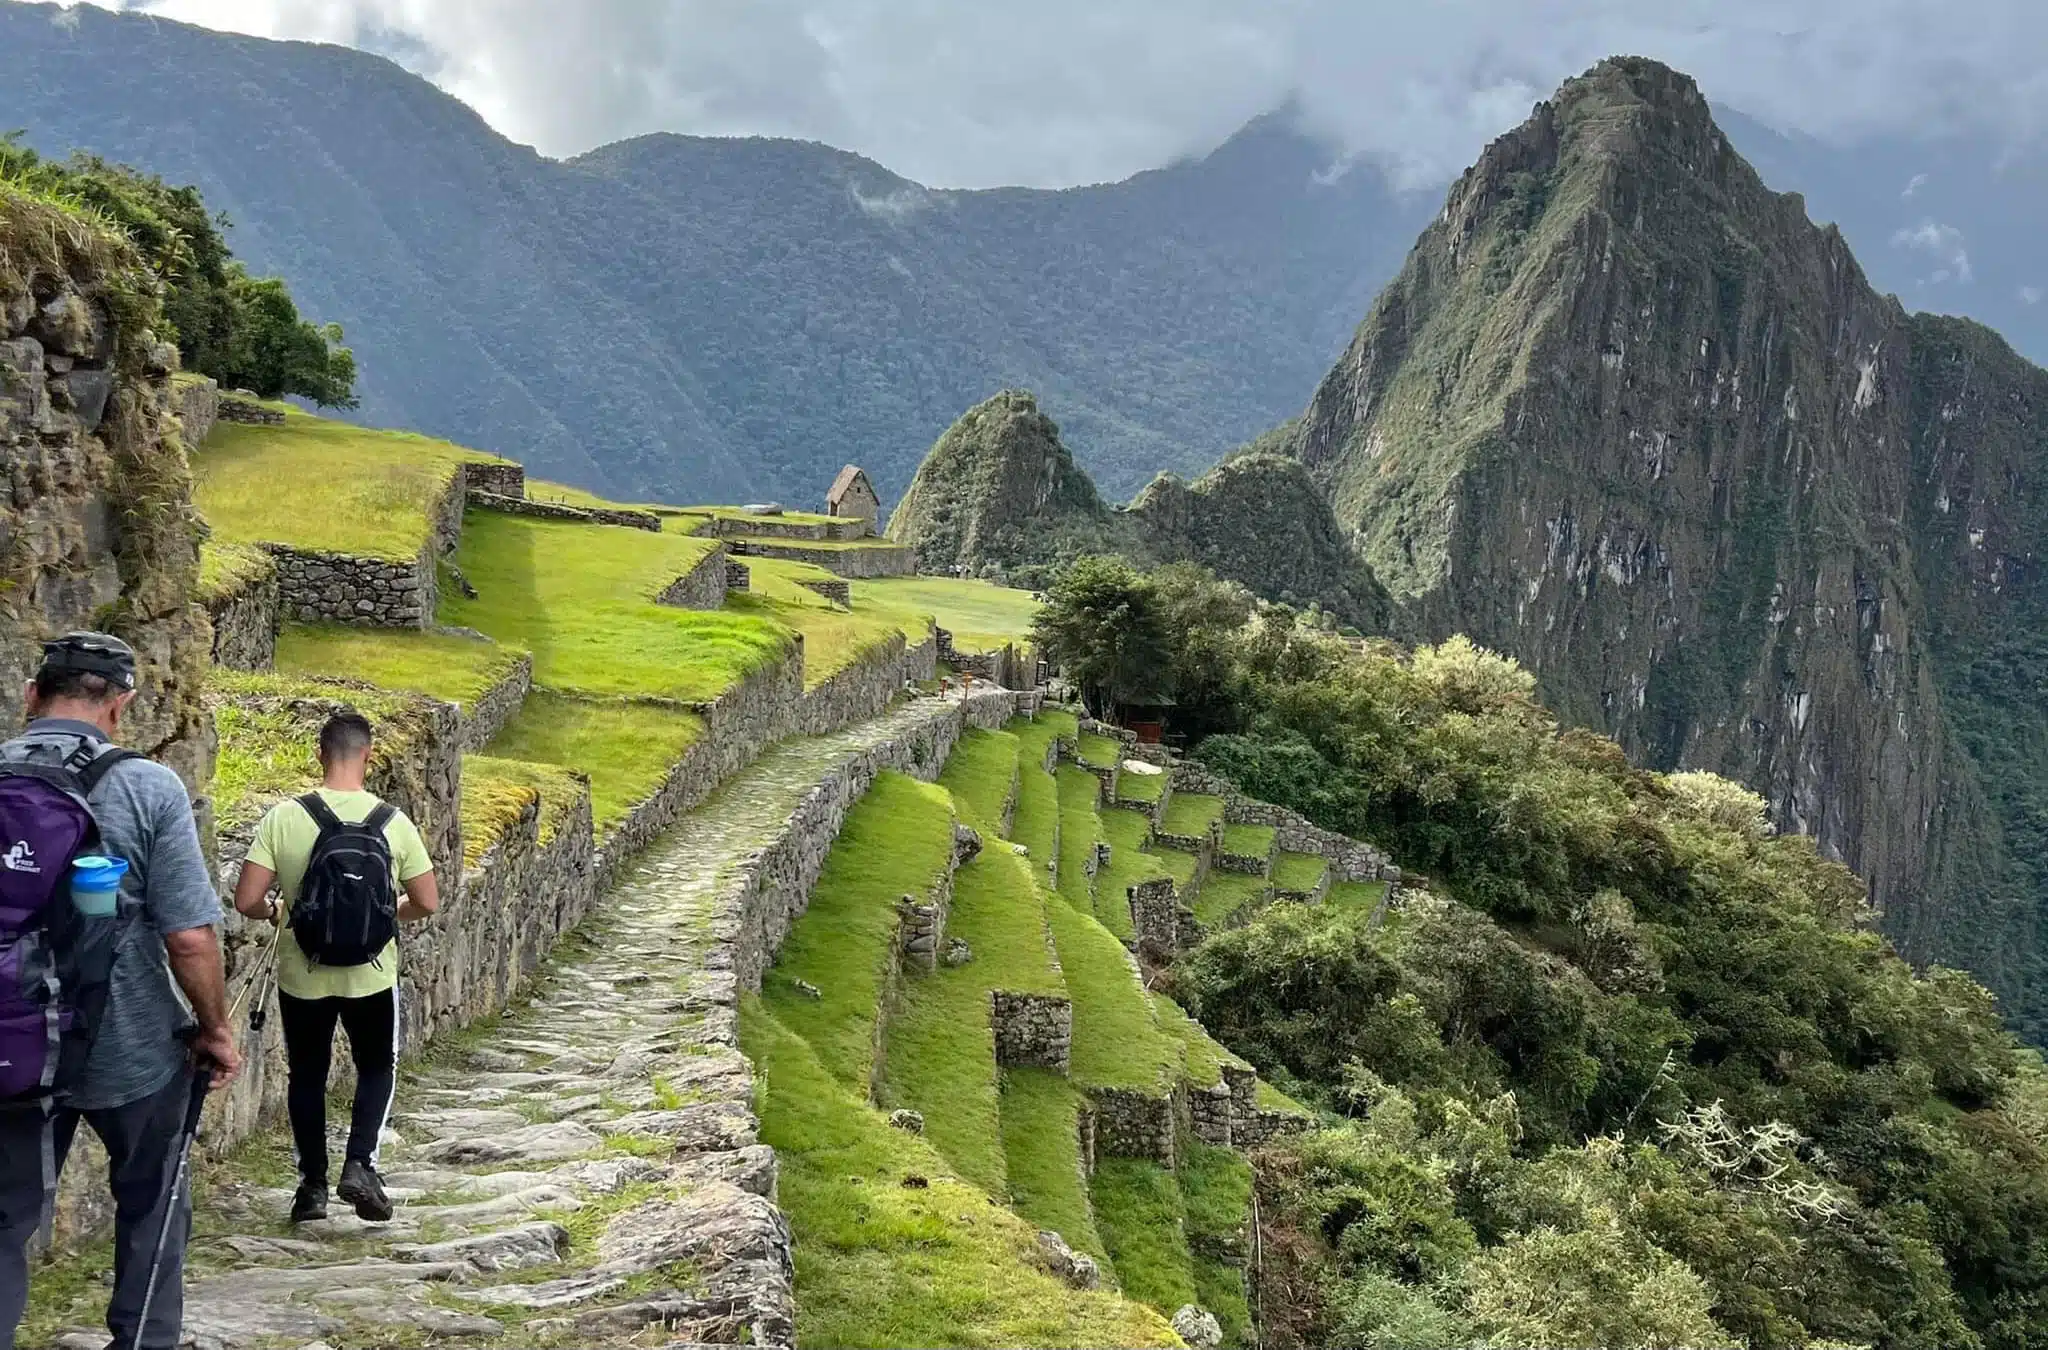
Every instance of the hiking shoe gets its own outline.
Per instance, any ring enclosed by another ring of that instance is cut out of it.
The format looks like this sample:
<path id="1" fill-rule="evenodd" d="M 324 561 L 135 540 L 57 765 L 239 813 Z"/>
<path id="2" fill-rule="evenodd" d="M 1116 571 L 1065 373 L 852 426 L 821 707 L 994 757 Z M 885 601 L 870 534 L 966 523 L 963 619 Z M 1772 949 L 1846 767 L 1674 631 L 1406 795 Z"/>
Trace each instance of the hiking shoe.
<path id="1" fill-rule="evenodd" d="M 295 1193 L 290 1218 L 294 1224 L 323 1220 L 327 1217 L 328 1205 L 328 1187 L 323 1183 L 302 1182 Z"/>
<path id="2" fill-rule="evenodd" d="M 393 1208 L 380 1178 L 369 1163 L 351 1159 L 345 1163 L 336 1192 L 341 1200 L 354 1206 L 356 1214 L 363 1220 L 382 1223 L 392 1218 Z"/>

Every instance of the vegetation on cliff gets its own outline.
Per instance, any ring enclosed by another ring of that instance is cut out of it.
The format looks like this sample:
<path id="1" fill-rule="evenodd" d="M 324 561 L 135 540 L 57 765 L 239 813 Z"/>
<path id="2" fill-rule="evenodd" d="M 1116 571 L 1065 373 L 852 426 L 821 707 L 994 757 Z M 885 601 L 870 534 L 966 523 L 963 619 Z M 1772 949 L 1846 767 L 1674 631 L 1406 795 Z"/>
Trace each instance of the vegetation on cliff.
<path id="1" fill-rule="evenodd" d="M 0 182 L 15 183 L 82 207 L 128 238 L 163 287 L 163 320 L 178 344 L 184 368 L 214 378 L 228 388 L 247 388 L 265 398 L 299 395 L 325 407 L 354 407 L 355 364 L 338 324 L 316 325 L 300 317 L 282 279 L 252 276 L 232 255 L 224 236 L 226 217 L 209 213 L 196 187 L 171 187 L 157 177 L 83 153 L 62 161 L 44 159 L 12 134 L 0 136 Z"/>

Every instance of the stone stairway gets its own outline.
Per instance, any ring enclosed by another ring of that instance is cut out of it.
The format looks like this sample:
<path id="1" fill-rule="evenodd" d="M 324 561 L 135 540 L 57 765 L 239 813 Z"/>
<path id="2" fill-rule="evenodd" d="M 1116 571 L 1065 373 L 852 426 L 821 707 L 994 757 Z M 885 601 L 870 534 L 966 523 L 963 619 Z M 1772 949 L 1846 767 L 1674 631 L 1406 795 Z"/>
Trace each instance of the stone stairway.
<path id="1" fill-rule="evenodd" d="M 389 1223 L 364 1223 L 336 1201 L 327 1220 L 294 1228 L 285 1221 L 292 1191 L 235 1178 L 233 1161 L 214 1169 L 199 1187 L 185 1321 L 187 1343 L 204 1350 L 325 1346 L 340 1350 L 437 1345 L 555 1346 L 790 1345 L 795 1333 L 787 1227 L 774 1204 L 775 1155 L 756 1140 L 751 1071 L 737 1049 L 735 981 L 715 932 L 721 899 L 820 782 L 857 757 L 908 734 L 934 716 L 928 699 L 831 735 L 790 740 L 768 750 L 650 845 L 534 985 L 534 993 L 485 1032 L 461 1036 L 405 1069 L 380 1163 L 398 1208 Z M 103 1345 L 104 1332 L 60 1336 L 63 1347 Z"/>

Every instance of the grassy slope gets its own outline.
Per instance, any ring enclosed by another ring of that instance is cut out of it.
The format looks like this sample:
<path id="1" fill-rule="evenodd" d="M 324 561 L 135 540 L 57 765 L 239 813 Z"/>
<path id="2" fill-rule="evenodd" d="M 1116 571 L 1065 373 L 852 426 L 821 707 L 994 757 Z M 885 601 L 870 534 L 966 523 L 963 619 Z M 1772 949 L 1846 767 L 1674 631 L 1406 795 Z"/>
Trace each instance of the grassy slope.
<path id="1" fill-rule="evenodd" d="M 1094 776 L 1072 764 L 1061 764 L 1056 772 L 1060 823 L 1058 891 L 1068 904 L 1085 913 L 1094 914 L 1093 882 L 1086 868 L 1093 846 L 1100 838 L 1101 823 L 1095 805 L 1101 788 Z"/>
<path id="2" fill-rule="evenodd" d="M 1176 793 L 1168 803 L 1162 817 L 1161 827 L 1164 832 L 1185 836 L 1205 836 L 1213 822 L 1220 820 L 1224 809 L 1223 798 L 1191 793 Z"/>
<path id="3" fill-rule="evenodd" d="M 1270 882 L 1263 877 L 1212 870 L 1206 878 L 1192 907 L 1198 921 L 1205 929 L 1212 930 L 1224 925 L 1234 913 L 1267 892 Z"/>
<path id="4" fill-rule="evenodd" d="M 1061 731 L 1052 714 L 1042 714 L 1034 721 L 1014 720 L 1009 727 L 1018 740 L 1018 796 L 1012 830 L 1013 839 L 1027 847 L 1036 880 L 1049 885 L 1053 875 L 1047 865 L 1057 860 L 1055 847 L 1060 807 L 1057 780 L 1041 768 L 1047 743 Z"/>
<path id="5" fill-rule="evenodd" d="M 1074 1012 L 1070 1072 L 1076 1084 L 1160 1091 L 1179 1058 L 1179 1048 L 1156 1024 L 1126 949 L 1111 933 L 1091 917 L 1063 904 L 1050 904 L 1046 908 Z"/>
<path id="6" fill-rule="evenodd" d="M 1196 1300 L 1193 1266 L 1185 1229 L 1185 1204 L 1174 1173 L 1154 1163 L 1126 1158 L 1101 1158 L 1089 1189 L 1098 1227 L 1109 1251 L 1125 1296 L 1169 1312 Z"/>
<path id="7" fill-rule="evenodd" d="M 1275 858 L 1272 870 L 1274 884 L 1278 889 L 1305 892 L 1313 891 L 1320 882 L 1328 867 L 1327 860 L 1319 855 L 1303 854 L 1282 851 Z"/>
<path id="8" fill-rule="evenodd" d="M 1187 1232 L 1197 1302 L 1217 1317 L 1223 1329 L 1225 1346 L 1251 1345 L 1253 1329 L 1242 1269 L 1218 1258 L 1225 1251 L 1244 1253 L 1253 1179 L 1250 1163 L 1234 1151 L 1190 1141 L 1178 1174 L 1185 1203 Z"/>
<path id="9" fill-rule="evenodd" d="M 407 724 L 417 713 L 417 700 L 404 694 L 267 673 L 253 674 L 216 668 L 209 671 L 207 687 L 219 741 L 212 791 L 219 826 L 229 830 L 252 823 L 276 799 L 315 787 L 321 777 L 316 753 L 318 732 L 325 715 L 310 700 L 329 700 L 352 705 L 380 728 L 377 755 L 408 753 Z"/>
<path id="10" fill-rule="evenodd" d="M 1078 737 L 1077 753 L 1083 762 L 1105 768 L 1113 767 L 1120 762 L 1122 749 L 1121 743 L 1112 738 L 1093 733 L 1085 733 Z"/>
<path id="11" fill-rule="evenodd" d="M 1177 1341 L 1157 1313 L 1103 1291 L 1076 1291 L 1047 1274 L 1034 1258 L 1035 1234 L 1031 1225 L 1010 1215 L 977 1187 L 947 1179 L 944 1161 L 927 1142 L 887 1127 L 883 1117 L 827 1069 L 804 1039 L 780 1020 L 801 996 L 773 986 L 743 1009 L 741 1042 L 757 1067 L 763 1140 L 775 1148 L 780 1162 L 779 1199 L 794 1231 L 803 1346 L 1164 1346 Z M 911 1174 L 929 1179 L 929 1187 L 909 1188 L 902 1183 Z"/>
<path id="12" fill-rule="evenodd" d="M 1114 1269 L 1096 1223 L 1081 1168 L 1077 1118 L 1084 1097 L 1068 1080 L 1047 1069 L 1021 1068 L 1005 1071 L 1001 1091 L 1001 1124 L 1012 1210 L 1035 1226 L 1057 1232 L 1074 1248 L 1087 1252 L 1103 1264 L 1104 1280 L 1115 1280 Z"/>
<path id="13" fill-rule="evenodd" d="M 951 632 L 956 649 L 963 651 L 995 650 L 1008 643 L 1026 641 L 1040 605 L 1029 592 L 996 586 L 981 580 L 918 576 L 852 581 L 855 606 L 870 605 L 921 620 L 927 616 Z"/>
<path id="14" fill-rule="evenodd" d="M 750 591 L 728 594 L 727 610 L 775 620 L 805 635 L 806 684 L 813 687 L 851 664 L 859 655 L 901 633 L 907 643 L 923 642 L 931 629 L 925 618 L 870 604 L 856 594 L 851 610 L 841 609 L 799 583 L 804 580 L 838 580 L 832 573 L 814 564 L 799 561 L 750 556 L 744 560 L 750 571 Z"/>
<path id="15" fill-rule="evenodd" d="M 467 513 L 458 562 L 481 598 L 443 593 L 440 621 L 481 630 L 501 642 L 533 651 L 537 685 L 602 696 L 649 695 L 687 701 L 710 700 L 749 673 L 786 656 L 794 647 L 789 629 L 771 619 L 740 613 L 691 611 L 653 604 L 653 595 L 695 565 L 713 544 L 686 536 L 475 511 Z"/>
<path id="16" fill-rule="evenodd" d="M 509 673 L 521 653 L 492 643 L 416 630 L 325 625 L 284 624 L 278 634 L 275 664 L 280 673 L 337 676 L 365 680 L 384 688 L 416 691 L 467 706 Z"/>
<path id="17" fill-rule="evenodd" d="M 363 428 L 290 410 L 282 427 L 220 423 L 194 456 L 194 501 L 220 541 L 231 544 L 275 542 L 301 549 L 408 560 L 417 557 L 427 536 L 429 514 L 461 462 L 496 459 L 490 455 L 412 433 Z"/>
<path id="18" fill-rule="evenodd" d="M 1332 882 L 1324 903 L 1331 906 L 1369 910 L 1377 904 L 1386 891 L 1386 882 L 1342 882 Z"/>
<path id="19" fill-rule="evenodd" d="M 964 818 L 990 838 L 1000 831 L 1004 803 L 1013 790 L 1017 776 L 1020 746 L 1018 737 L 1009 733 L 968 729 L 961 737 L 938 780 L 962 803 Z"/>
<path id="20" fill-rule="evenodd" d="M 1121 939 L 1129 940 L 1133 933 L 1127 890 L 1140 882 L 1174 875 L 1161 857 L 1142 849 L 1149 830 L 1149 822 L 1136 812 L 1105 807 L 1100 813 L 1100 832 L 1112 848 L 1110 864 L 1097 875 L 1095 890 L 1095 913 L 1104 925 Z"/>
<path id="21" fill-rule="evenodd" d="M 587 773 L 591 786 L 593 813 L 600 838 L 662 784 L 674 762 L 705 732 L 702 720 L 693 714 L 655 705 L 609 700 L 589 700 L 537 690 L 530 693 L 521 710 L 486 747 L 490 756 L 557 766 Z"/>
<path id="22" fill-rule="evenodd" d="M 1236 856 L 1265 857 L 1271 853 L 1277 832 L 1272 826 L 1231 823 L 1224 826 L 1223 843 L 1224 851 Z"/>
<path id="23" fill-rule="evenodd" d="M 1119 777 L 1117 792 L 1120 799 L 1155 804 L 1164 794 L 1166 775 L 1162 773 L 1148 774 L 1126 769 Z"/>
<path id="24" fill-rule="evenodd" d="M 895 773 L 883 773 L 851 812 L 828 857 L 802 922 L 793 928 L 766 983 L 777 992 L 777 1017 L 810 1045 L 826 1069 L 853 1090 L 865 1096 L 873 1067 L 874 1031 L 897 924 L 897 901 L 905 893 L 925 899 L 943 873 L 952 849 L 953 802 L 944 789 Z M 806 979 L 823 993 L 816 1000 L 793 993 L 794 980 Z"/>

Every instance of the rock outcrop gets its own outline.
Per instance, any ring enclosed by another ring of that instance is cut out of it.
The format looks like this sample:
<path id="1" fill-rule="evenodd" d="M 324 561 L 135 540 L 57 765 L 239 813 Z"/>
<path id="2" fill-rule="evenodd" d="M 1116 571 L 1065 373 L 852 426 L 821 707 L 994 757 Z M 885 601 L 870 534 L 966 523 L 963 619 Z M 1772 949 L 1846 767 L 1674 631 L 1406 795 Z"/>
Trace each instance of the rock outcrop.
<path id="1" fill-rule="evenodd" d="M 1771 192 L 1729 145 L 1692 80 L 1648 60 L 1615 59 L 1568 84 L 1465 174 L 1308 408 L 1292 444 L 1395 599 L 1404 635 L 1436 639 L 1458 631 L 1524 660 L 1563 716 L 1613 735 L 1640 763 L 1713 769 L 1765 791 L 1781 828 L 1806 832 L 1868 879 L 1889 931 L 1912 956 L 1968 965 L 2011 1002 L 2024 1001 L 2037 959 L 2032 915 L 2048 889 L 2027 852 L 2032 798 L 2048 781 L 2048 704 L 2021 678 L 2045 606 L 2037 555 L 2048 378 L 1976 325 L 1908 313 L 1870 287 L 1837 230 L 1812 224 L 1799 197 Z M 1988 761 L 1969 728 L 1988 719 L 2015 731 Z"/>

